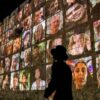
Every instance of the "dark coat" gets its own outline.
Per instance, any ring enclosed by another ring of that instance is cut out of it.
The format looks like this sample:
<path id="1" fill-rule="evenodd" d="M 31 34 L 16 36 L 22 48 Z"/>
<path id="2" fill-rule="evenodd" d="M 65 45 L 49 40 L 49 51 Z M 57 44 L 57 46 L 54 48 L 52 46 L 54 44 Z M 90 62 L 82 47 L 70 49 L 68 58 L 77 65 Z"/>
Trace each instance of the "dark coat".
<path id="1" fill-rule="evenodd" d="M 44 96 L 47 98 L 56 90 L 55 97 L 54 95 L 54 100 L 73 100 L 72 95 L 72 73 L 70 67 L 65 63 L 62 61 L 57 61 L 59 62 L 54 62 L 52 66 L 52 73 L 51 77 L 52 77 L 47 89 L 46 88 Z"/>

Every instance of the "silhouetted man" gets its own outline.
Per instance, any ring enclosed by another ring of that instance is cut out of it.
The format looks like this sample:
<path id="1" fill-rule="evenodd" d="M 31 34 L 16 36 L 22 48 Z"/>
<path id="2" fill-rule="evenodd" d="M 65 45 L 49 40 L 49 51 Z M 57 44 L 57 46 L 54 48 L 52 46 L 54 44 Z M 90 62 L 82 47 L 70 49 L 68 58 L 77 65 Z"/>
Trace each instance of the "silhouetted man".
<path id="1" fill-rule="evenodd" d="M 48 97 L 52 95 L 51 94 L 55 91 L 55 94 L 53 100 L 73 100 L 72 93 L 72 73 L 70 67 L 68 65 L 67 66 L 65 62 L 68 58 L 67 54 L 66 53 L 66 49 L 62 46 L 58 45 L 60 46 L 55 46 L 57 47 L 53 49 L 52 48 L 51 53 L 53 56 L 54 61 L 52 67 L 52 71 L 51 80 L 49 84 L 47 89 L 45 91 L 44 97 L 46 98 L 50 98 Z"/>

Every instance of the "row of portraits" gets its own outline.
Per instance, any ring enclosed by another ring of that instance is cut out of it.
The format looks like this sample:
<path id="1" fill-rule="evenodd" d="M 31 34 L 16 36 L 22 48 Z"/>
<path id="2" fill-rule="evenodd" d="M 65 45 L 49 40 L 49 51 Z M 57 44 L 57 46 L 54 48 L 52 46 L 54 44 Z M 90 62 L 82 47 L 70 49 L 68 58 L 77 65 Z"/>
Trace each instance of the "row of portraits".
<path id="1" fill-rule="evenodd" d="M 7 74 L 4 74 L 0 75 L 0 88 L 6 90 L 4 89 L 20 90 L 43 90 L 47 87 L 49 82 L 50 82 L 51 78 L 51 72 L 52 74 L 51 70 L 52 64 L 48 64 L 44 66 L 41 65 L 40 67 L 38 66 L 35 67 L 30 70 L 27 69 L 21 70 Z M 94 70 L 93 66 L 94 68 L 93 61 L 94 61 L 90 55 L 89 57 L 87 57 L 71 60 L 66 61 L 67 65 L 68 64 L 72 71 L 73 81 L 73 86 L 74 86 L 76 90 L 80 90 L 81 89 L 86 85 L 89 83 L 89 79 L 90 77 L 93 81 L 93 68 Z M 98 54 L 95 60 L 96 60 L 97 80 L 98 86 L 96 87 L 100 88 L 100 65 L 99 67 L 100 63 L 100 55 Z M 4 71 L 0 65 L 0 72 L 3 72 Z"/>
<path id="2" fill-rule="evenodd" d="M 34 47 L 33 45 L 32 50 L 31 52 L 31 48 L 26 49 L 23 51 L 20 52 L 22 53 L 16 53 L 13 55 L 6 57 L 2 60 L 2 65 L 1 63 L 2 66 L 5 70 L 5 72 L 15 71 L 23 68 L 27 68 L 32 66 L 40 64 L 44 64 L 45 62 L 45 43 L 40 43 L 40 44 Z"/>
<path id="3" fill-rule="evenodd" d="M 98 54 L 95 60 L 90 56 L 89 57 L 85 57 L 76 59 L 68 60 L 65 62 L 68 64 L 72 71 L 72 81 L 73 79 L 72 84 L 72 89 L 74 93 L 75 91 L 76 90 L 80 90 L 78 91 L 85 89 L 83 88 L 88 89 L 84 91 L 87 91 L 89 88 L 90 84 L 94 84 L 94 87 L 92 88 L 95 88 L 95 90 L 98 88 L 100 88 L 100 65 L 99 67 L 100 59 L 100 55 Z M 49 83 L 51 79 L 51 72 L 52 74 L 51 70 L 52 64 L 48 64 L 47 66 L 46 64 L 46 79 L 47 83 Z M 93 74 L 94 70 L 94 66 L 96 66 L 96 74 L 95 72 L 96 76 L 96 84 L 97 82 L 96 87 L 96 88 L 95 87 L 95 83 L 93 77 L 94 77 Z M 96 65 L 93 65 L 93 62 L 96 61 Z"/>
<path id="4" fill-rule="evenodd" d="M 96 51 L 100 50 L 100 46 L 99 48 L 100 42 L 99 43 L 100 38 L 99 33 L 100 33 L 99 29 L 100 25 L 100 23 L 99 25 L 100 20 L 97 20 L 93 23 L 94 27 L 94 37 L 92 34 L 87 24 L 84 28 L 84 26 L 80 28 L 81 27 L 77 27 L 71 31 L 64 33 L 63 31 L 60 31 L 58 35 L 55 38 L 55 36 L 49 39 L 46 39 L 45 37 L 45 33 L 44 29 L 45 27 L 45 23 L 43 20 L 42 24 L 40 24 L 34 27 L 32 31 L 30 30 L 24 31 L 21 36 L 19 36 L 15 38 L 12 39 L 14 40 L 10 40 L 10 41 L 6 43 L 4 42 L 8 40 L 9 35 L 7 32 L 6 37 L 2 37 L 0 38 L 1 42 L 0 51 L 1 49 L 1 55 L 9 56 L 24 50 L 28 48 L 30 48 L 34 45 L 38 45 L 43 43 L 44 41 L 44 44 L 47 49 L 51 49 L 52 45 L 56 46 L 57 43 L 57 45 L 64 44 L 65 44 L 67 50 L 69 55 L 75 55 L 86 54 L 84 53 L 88 52 L 92 50 L 92 46 L 91 43 L 94 39 L 95 52 Z M 54 28 L 55 30 L 55 25 Z M 53 28 L 53 25 L 52 26 Z M 49 32 L 49 29 L 48 30 Z"/>
<path id="5" fill-rule="evenodd" d="M 22 70 L 8 74 L 6 74 L 0 75 L 0 90 L 11 90 L 15 91 L 20 90 L 20 91 L 31 90 L 29 89 L 34 90 L 44 90 L 46 86 L 46 82 L 45 79 L 46 79 L 44 66 L 36 66 L 34 69 L 30 70 Z"/>
<path id="6" fill-rule="evenodd" d="M 25 31 L 26 30 L 28 29 L 32 26 L 33 26 L 37 25 L 43 21 L 45 21 L 47 19 L 47 27 L 50 23 L 51 18 L 53 21 L 57 19 L 59 24 L 61 25 L 59 26 L 61 26 L 63 22 L 62 23 L 63 19 L 65 23 L 67 28 L 74 27 L 75 25 L 83 23 L 88 21 L 87 8 L 87 3 L 85 0 L 84 2 L 81 0 L 72 0 L 72 2 L 69 1 L 71 0 L 65 1 L 67 2 L 71 2 L 68 5 L 64 6 L 66 8 L 63 10 L 62 4 L 61 2 L 63 1 L 57 0 L 51 0 L 46 3 L 46 7 L 44 6 L 39 7 L 39 8 L 32 12 L 31 13 L 31 9 L 32 9 L 30 5 L 31 5 L 30 3 L 26 3 L 25 7 L 20 8 L 18 12 L 17 9 L 10 15 L 13 15 L 9 18 L 10 17 L 5 18 L 2 26 L 2 31 L 0 33 L 2 33 L 16 26 L 21 25 Z M 24 11 L 23 9 L 25 8 L 25 9 L 28 8 L 28 9 Z M 56 15 L 56 17 L 52 17 L 55 15 Z M 63 18 L 64 16 L 64 20 Z M 54 34 L 53 32 L 52 34 Z M 47 8 L 49 9 L 46 9 Z M 24 16 L 26 17 L 23 17 Z M 47 15 L 47 18 L 46 17 Z"/>

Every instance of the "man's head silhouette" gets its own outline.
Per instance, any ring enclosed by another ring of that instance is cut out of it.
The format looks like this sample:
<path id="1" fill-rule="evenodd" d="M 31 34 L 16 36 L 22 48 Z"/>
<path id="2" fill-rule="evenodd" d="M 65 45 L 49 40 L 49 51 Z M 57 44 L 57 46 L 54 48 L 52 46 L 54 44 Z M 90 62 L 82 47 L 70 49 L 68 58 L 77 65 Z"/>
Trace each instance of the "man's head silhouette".
<path id="1" fill-rule="evenodd" d="M 66 53 L 66 48 L 60 45 L 56 46 L 55 48 L 51 49 L 51 53 L 54 59 L 59 61 L 63 61 L 68 59 L 68 55 Z"/>

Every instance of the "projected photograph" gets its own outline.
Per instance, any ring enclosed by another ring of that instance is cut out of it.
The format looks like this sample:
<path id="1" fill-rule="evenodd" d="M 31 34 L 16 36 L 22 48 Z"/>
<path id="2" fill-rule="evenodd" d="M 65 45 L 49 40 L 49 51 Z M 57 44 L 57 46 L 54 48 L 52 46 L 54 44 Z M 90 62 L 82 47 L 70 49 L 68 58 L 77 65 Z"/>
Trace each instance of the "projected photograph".
<path id="1" fill-rule="evenodd" d="M 7 41 L 8 43 L 11 39 L 12 41 L 12 38 L 14 34 L 14 28 L 13 28 L 9 30 L 8 30 L 6 35 Z"/>
<path id="2" fill-rule="evenodd" d="M 19 37 L 13 40 L 13 53 L 14 53 L 18 52 L 21 48 L 21 38 Z"/>
<path id="3" fill-rule="evenodd" d="M 16 20 L 17 24 L 21 22 L 23 18 L 23 9 L 20 7 L 18 10 L 18 12 L 16 16 Z"/>
<path id="4" fill-rule="evenodd" d="M 11 17 L 10 15 L 8 27 L 9 29 L 13 28 L 16 22 L 15 21 L 15 16 L 14 13 Z"/>
<path id="5" fill-rule="evenodd" d="M 34 6 L 35 7 L 40 6 L 40 3 L 41 5 L 44 1 L 45 3 L 45 0 L 33 0 L 33 2 L 32 2 Z"/>
<path id="6" fill-rule="evenodd" d="M 2 42 L 1 40 L 1 45 L 5 45 L 6 43 L 6 34 L 2 34 L 1 38 Z"/>
<path id="7" fill-rule="evenodd" d="M 0 90 L 2 90 L 2 84 L 4 75 L 0 75 Z"/>
<path id="8" fill-rule="evenodd" d="M 16 10 L 15 8 L 13 12 L 11 12 L 9 19 L 9 24 L 8 22 L 9 25 L 9 29 L 13 28 L 17 23 L 17 21 L 16 17 L 18 13 L 18 8 L 16 8 Z"/>
<path id="9" fill-rule="evenodd" d="M 30 3 L 26 3 L 23 8 L 23 17 L 25 18 L 31 14 L 31 8 Z"/>
<path id="10" fill-rule="evenodd" d="M 29 49 L 25 49 L 25 50 L 21 52 L 21 64 L 20 68 L 30 67 L 31 65 L 31 48 L 27 48 Z"/>
<path id="11" fill-rule="evenodd" d="M 29 16 L 23 20 L 21 24 L 23 28 L 24 31 L 31 29 L 32 21 L 32 15 Z"/>
<path id="12" fill-rule="evenodd" d="M 34 12 L 33 15 L 33 24 L 36 25 L 43 21 L 44 21 L 44 8 L 42 6 L 41 8 Z"/>
<path id="13" fill-rule="evenodd" d="M 2 90 L 9 90 L 10 88 L 10 74 L 4 74 L 3 79 L 2 86 Z"/>
<path id="14" fill-rule="evenodd" d="M 3 74 L 4 72 L 4 60 L 0 60 L 0 74 Z"/>
<path id="15" fill-rule="evenodd" d="M 20 55 L 18 52 L 16 55 L 15 53 L 12 57 L 12 59 L 10 71 L 14 71 L 19 70 L 19 63 L 20 57 L 19 59 Z"/>
<path id="16" fill-rule="evenodd" d="M 95 43 L 95 49 L 96 51 L 100 50 L 100 41 L 96 42 Z"/>
<path id="17" fill-rule="evenodd" d="M 6 48 L 6 54 L 7 56 L 12 54 L 13 52 L 13 41 L 9 41 L 11 42 L 7 43 Z"/>
<path id="18" fill-rule="evenodd" d="M 19 90 L 19 72 L 13 72 L 15 73 L 11 73 L 10 80 L 10 90 L 15 91 Z"/>
<path id="19" fill-rule="evenodd" d="M 10 72 L 11 62 L 11 57 L 6 57 L 5 60 L 5 72 Z"/>
<path id="20" fill-rule="evenodd" d="M 9 20 L 9 16 L 7 16 L 3 21 L 4 27 L 3 25 L 4 29 L 4 32 L 8 30 L 8 26 L 9 22 L 8 24 Z"/>
<path id="21" fill-rule="evenodd" d="M 85 0 L 84 2 L 81 0 L 66 0 L 67 4 L 68 5 L 64 8 L 66 9 L 65 12 L 65 24 L 67 28 L 68 29 L 74 27 L 79 24 L 87 22 L 88 19 L 87 14 L 87 6 Z"/>
<path id="22" fill-rule="evenodd" d="M 2 46 L 3 45 L 2 40 L 2 36 L 0 36 L 0 46 Z"/>
<path id="23" fill-rule="evenodd" d="M 68 51 L 69 54 L 72 55 L 76 55 L 85 54 L 85 53 L 90 51 L 91 49 L 91 44 L 90 35 L 90 31 L 88 30 L 81 32 L 75 30 L 67 33 L 65 34 L 67 35 L 66 38 L 67 43 L 66 41 L 66 47 Z M 68 35 L 69 33 L 69 37 Z"/>
<path id="24" fill-rule="evenodd" d="M 63 20 L 62 11 L 58 13 L 57 13 L 51 17 L 47 19 L 47 33 L 46 31 L 47 35 L 47 36 L 52 35 L 56 35 L 59 30 L 61 30 L 61 29 L 63 26 Z"/>
<path id="25" fill-rule="evenodd" d="M 46 85 L 45 76 L 46 75 L 43 75 L 45 72 L 46 71 L 42 68 L 42 67 L 46 68 L 43 66 L 35 66 L 34 71 L 33 69 L 31 75 L 32 73 L 31 78 L 32 84 L 31 82 L 32 86 L 31 84 L 31 90 L 45 90 Z M 44 72 L 43 74 L 43 69 L 44 71 Z"/>
<path id="26" fill-rule="evenodd" d="M 3 23 L 3 32 L 7 31 L 6 30 L 6 22 L 4 18 Z"/>
<path id="27" fill-rule="evenodd" d="M 100 19 L 98 20 L 97 20 L 93 22 L 94 30 L 94 35 L 95 45 L 95 49 L 96 51 L 100 50 Z"/>
<path id="28" fill-rule="evenodd" d="M 46 87 L 48 87 L 48 83 L 49 84 L 51 80 L 51 76 L 52 70 L 51 72 L 52 64 L 48 64 L 50 65 L 46 65 L 46 84 L 47 82 Z"/>
<path id="29" fill-rule="evenodd" d="M 31 30 L 26 30 L 28 31 L 24 31 L 22 37 L 23 40 L 21 41 L 23 41 L 22 45 L 22 49 L 23 47 L 24 49 L 30 46 L 31 42 Z"/>
<path id="30" fill-rule="evenodd" d="M 32 41 L 32 44 L 37 43 L 43 40 L 44 38 L 45 40 L 45 21 L 44 21 L 39 24 L 33 27 Z"/>
<path id="31" fill-rule="evenodd" d="M 5 32 L 5 40 L 7 44 L 10 40 L 9 39 L 9 31 Z"/>
<path id="32" fill-rule="evenodd" d="M 69 63 L 69 66 L 74 68 L 71 69 L 73 69 L 72 72 L 74 85 L 76 90 L 79 90 L 84 88 L 84 86 L 88 84 L 89 80 L 89 78 L 92 78 L 93 76 L 93 68 L 92 59 L 89 55 L 89 57 L 81 58 L 73 60 L 72 59 L 73 64 L 71 63 Z"/>
<path id="33" fill-rule="evenodd" d="M 2 38 L 0 36 L 0 46 L 2 46 Z"/>
<path id="34" fill-rule="evenodd" d="M 58 38 L 48 40 L 46 46 L 46 63 L 53 61 L 52 60 L 51 49 L 57 46 L 58 45 L 63 45 L 63 43 L 62 36 L 61 36 L 57 37 Z"/>
<path id="35" fill-rule="evenodd" d="M 96 72 L 97 77 L 97 81 L 98 83 L 97 88 L 100 88 L 100 54 L 97 54 L 96 57 L 96 66 L 97 74 Z"/>
<path id="36" fill-rule="evenodd" d="M 100 69 L 100 54 L 97 54 L 96 57 L 96 66 L 97 70 Z"/>
<path id="37" fill-rule="evenodd" d="M 4 75 L 1 75 L 2 74 L 4 73 L 4 60 L 0 60 L 0 90 L 2 89 L 2 84 Z"/>
<path id="38" fill-rule="evenodd" d="M 60 4 L 59 0 L 52 0 L 54 1 L 51 0 L 51 1 L 47 3 L 46 8 L 49 8 L 45 10 L 47 11 L 46 14 L 47 17 L 51 16 L 56 13 L 60 11 L 61 9 L 61 4 L 60 6 L 61 2 Z"/>
<path id="39" fill-rule="evenodd" d="M 1 36 L 3 32 L 3 28 L 1 24 L 0 26 L 0 36 Z"/>
<path id="40" fill-rule="evenodd" d="M 90 0 L 90 1 L 92 5 L 93 8 L 97 3 L 100 3 L 100 0 Z"/>
<path id="41" fill-rule="evenodd" d="M 5 55 L 6 50 L 4 49 L 6 49 L 4 45 L 2 46 L 0 46 L 0 52 L 1 58 L 7 55 Z"/>
<path id="42" fill-rule="evenodd" d="M 19 78 L 20 76 L 19 81 L 19 89 L 22 91 L 26 91 L 30 89 L 30 74 L 28 70 L 24 70 L 20 71 L 20 73 Z"/>
<path id="43" fill-rule="evenodd" d="M 45 42 L 43 42 L 37 45 L 32 47 L 32 61 L 33 65 L 40 64 L 46 63 L 45 62 Z"/>

